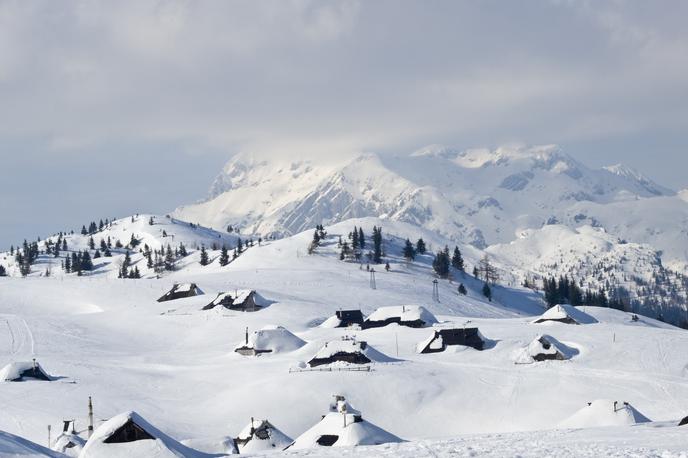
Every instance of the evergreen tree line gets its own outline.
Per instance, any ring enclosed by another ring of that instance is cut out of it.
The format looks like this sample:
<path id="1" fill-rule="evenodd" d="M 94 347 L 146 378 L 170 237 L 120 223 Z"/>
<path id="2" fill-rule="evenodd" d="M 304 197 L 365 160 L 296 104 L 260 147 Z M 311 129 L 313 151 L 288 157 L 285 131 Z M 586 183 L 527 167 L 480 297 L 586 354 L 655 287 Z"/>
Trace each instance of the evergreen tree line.
<path id="1" fill-rule="evenodd" d="M 433 269 L 440 278 L 448 278 L 450 271 L 450 266 L 461 272 L 465 272 L 465 264 L 461 252 L 456 245 L 451 256 L 450 255 L 449 247 L 445 246 L 443 250 L 437 252 L 433 261 Z M 407 244 L 404 249 L 404 253 L 409 249 L 410 243 L 407 238 Z"/>
<path id="2" fill-rule="evenodd" d="M 93 221 L 88 224 L 88 226 L 82 224 L 81 235 L 92 235 L 103 230 L 105 228 L 110 226 L 110 222 L 107 218 L 104 222 L 101 218 L 98 224 Z"/>
<path id="3" fill-rule="evenodd" d="M 362 228 L 354 226 L 354 229 L 348 235 L 348 240 L 343 240 L 340 236 L 338 244 L 340 251 L 340 260 L 360 262 L 363 253 L 367 245 L 367 241 L 366 236 Z M 382 241 L 382 228 L 374 226 L 372 229 L 372 241 L 373 245 L 371 250 L 366 253 L 369 262 L 376 264 L 381 264 L 383 256 Z M 319 235 L 317 228 L 315 235 Z M 312 252 L 311 247 L 309 247 L 309 253 Z M 317 243 L 316 247 L 319 246 L 319 239 Z"/>
<path id="4" fill-rule="evenodd" d="M 614 308 L 620 310 L 625 310 L 625 304 L 621 299 L 614 297 L 609 299 L 603 288 L 597 291 L 588 290 L 584 290 L 573 280 L 565 276 L 561 276 L 558 280 L 554 277 L 545 278 L 543 281 L 543 289 L 548 307 L 564 303 L 576 306 L 584 305 L 593 306 Z"/>

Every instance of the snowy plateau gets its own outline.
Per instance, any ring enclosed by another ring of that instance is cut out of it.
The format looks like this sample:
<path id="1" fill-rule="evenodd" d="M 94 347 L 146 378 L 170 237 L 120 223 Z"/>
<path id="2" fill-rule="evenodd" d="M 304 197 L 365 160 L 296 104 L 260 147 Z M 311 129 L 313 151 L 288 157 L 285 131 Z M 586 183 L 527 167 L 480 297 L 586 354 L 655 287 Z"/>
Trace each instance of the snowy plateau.
<path id="1" fill-rule="evenodd" d="M 0 254 L 5 273 L 0 283 L 0 457 L 216 457 L 239 453 L 249 456 L 486 457 L 688 457 L 688 419 L 688 346 L 686 286 L 688 282 L 688 198 L 620 164 L 593 171 L 554 146 L 464 150 L 431 146 L 407 155 L 359 154 L 336 161 L 269 159 L 247 154 L 236 155 L 217 178 L 206 201 L 180 207 L 167 215 L 138 214 L 56 233 Z M 540 287 L 545 277 L 572 277 L 584 290 L 603 291 L 620 301 L 623 309 L 561 304 L 548 309 Z M 447 278 L 438 278 L 433 268 L 434 254 L 446 246 L 462 250 L 467 272 L 451 268 Z M 499 277 L 488 298 L 472 270 L 487 255 Z M 355 227 L 365 234 L 366 247 L 359 262 L 341 251 Z M 370 263 L 374 227 L 381 227 L 382 264 Z M 402 255 L 407 238 L 414 243 L 422 237 L 428 249 L 409 260 Z M 91 265 L 77 272 L 65 264 L 85 252 Z M 323 225 L 317 245 L 312 243 L 317 225 Z"/>

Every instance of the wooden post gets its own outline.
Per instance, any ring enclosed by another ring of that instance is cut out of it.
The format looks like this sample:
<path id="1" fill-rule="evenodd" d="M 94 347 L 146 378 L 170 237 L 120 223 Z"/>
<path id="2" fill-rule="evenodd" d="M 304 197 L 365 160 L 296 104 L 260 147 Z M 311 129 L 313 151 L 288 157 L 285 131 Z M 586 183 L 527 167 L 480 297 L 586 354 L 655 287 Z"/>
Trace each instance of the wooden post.
<path id="1" fill-rule="evenodd" d="M 92 400 L 91 396 L 89 396 L 88 401 L 88 415 L 89 419 L 88 432 L 88 438 L 90 439 L 92 435 L 94 430 L 93 417 L 93 409 Z"/>
<path id="2" fill-rule="evenodd" d="M 48 448 L 51 448 L 51 425 L 48 425 Z"/>

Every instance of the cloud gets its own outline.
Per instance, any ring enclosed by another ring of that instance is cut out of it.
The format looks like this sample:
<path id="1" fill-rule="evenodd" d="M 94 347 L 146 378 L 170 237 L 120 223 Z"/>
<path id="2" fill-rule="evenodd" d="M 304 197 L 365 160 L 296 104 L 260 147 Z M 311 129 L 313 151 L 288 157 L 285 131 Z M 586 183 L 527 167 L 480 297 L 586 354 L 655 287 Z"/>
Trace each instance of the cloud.
<path id="1" fill-rule="evenodd" d="M 190 152 L 197 157 L 226 155 L 239 151 L 262 150 L 282 155 L 331 154 L 364 150 L 408 152 L 429 143 L 449 143 L 461 147 L 494 146 L 507 141 L 561 144 L 575 155 L 577 147 L 598 151 L 602 144 L 614 163 L 626 157 L 642 170 L 642 152 L 677 152 L 686 145 L 678 140 L 688 128 L 688 30 L 683 23 L 688 9 L 686 2 L 608 1 L 473 2 L 323 1 L 290 0 L 242 1 L 77 0 L 70 2 L 6 0 L 0 4 L 0 141 L 32 146 L 36 155 L 51 159 L 69 154 L 88 156 L 117 153 L 110 146 L 117 143 L 147 156 L 163 159 Z M 56 176 L 68 174 L 55 163 Z M 0 159 L 14 152 L 0 149 Z"/>

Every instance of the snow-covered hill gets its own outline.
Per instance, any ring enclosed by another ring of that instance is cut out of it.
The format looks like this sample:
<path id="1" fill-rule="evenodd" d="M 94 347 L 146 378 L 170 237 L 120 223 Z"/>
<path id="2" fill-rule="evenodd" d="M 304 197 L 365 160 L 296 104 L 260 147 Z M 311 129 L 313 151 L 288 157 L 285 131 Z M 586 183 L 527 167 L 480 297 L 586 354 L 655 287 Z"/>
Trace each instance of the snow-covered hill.
<path id="1" fill-rule="evenodd" d="M 482 283 L 470 275 L 452 270 L 452 280 L 439 280 L 439 302 L 433 300 L 432 256 L 428 253 L 408 262 L 400 256 L 404 239 L 423 237 L 433 250 L 449 242 L 438 234 L 405 222 L 364 217 L 325 227 L 327 235 L 313 254 L 307 254 L 313 231 L 255 244 L 223 268 L 216 261 L 202 267 L 197 260 L 179 261 L 174 271 L 164 273 L 161 278 L 113 279 L 109 269 L 86 276 L 57 273 L 50 277 L 0 278 L 0 357 L 0 364 L 36 359 L 56 381 L 0 382 L 0 429 L 44 444 L 47 425 L 76 417 L 79 432 L 85 429 L 87 397 L 92 395 L 98 423 L 133 409 L 163 433 L 208 452 L 228 451 L 227 446 L 252 418 L 267 419 L 288 436 L 295 438 L 319 422 L 334 394 L 344 395 L 372 423 L 412 443 L 360 449 L 362 454 L 419 456 L 417 451 L 464 447 L 473 433 L 500 433 L 498 439 L 480 436 L 475 450 L 502 456 L 519 453 L 517 443 L 525 438 L 552 437 L 554 450 L 565 450 L 578 435 L 577 431 L 546 431 L 598 398 L 627 401 L 653 421 L 665 421 L 656 436 L 643 429 L 646 449 L 680 451 L 675 423 L 687 413 L 688 333 L 646 317 L 634 322 L 629 314 L 615 310 L 586 308 L 598 323 L 578 325 L 530 323 L 544 309 L 540 295 L 522 287 L 495 286 L 491 303 L 482 295 Z M 478 327 L 487 342 L 483 351 L 453 346 L 443 353 L 417 354 L 417 345 L 435 332 L 430 328 L 414 329 L 396 325 L 364 330 L 332 328 L 320 325 L 338 310 L 360 308 L 366 316 L 381 306 L 422 305 L 440 319 L 436 329 Z M 394 361 L 372 363 L 370 371 L 303 371 L 304 365 L 328 342 L 352 335 Z M 216 234 L 165 218 L 140 215 L 140 220 L 122 219 L 107 230 L 121 238 L 134 232 L 152 245 L 163 230 L 192 247 L 188 258 L 198 255 L 193 243 L 212 243 Z M 338 240 L 357 226 L 369 235 L 373 225 L 383 225 L 383 250 L 391 270 L 375 265 L 375 289 L 364 264 L 339 260 Z M 246 334 L 271 325 L 284 327 L 307 343 L 298 349 L 255 357 L 239 355 L 234 350 Z M 516 365 L 513 357 L 543 332 L 575 351 L 571 360 Z M 257 312 L 202 310 L 219 292 L 254 288 L 270 305 Z M 631 426 L 608 433 L 592 433 L 585 450 L 623 453 L 637 451 L 637 443 L 616 446 L 616 438 L 631 433 Z M 175 283 L 195 282 L 205 294 L 162 303 L 156 300 Z M 73 235 L 67 242 L 79 247 L 89 236 Z M 467 262 L 473 263 L 482 252 L 466 249 Z M 465 296 L 456 292 L 459 282 L 468 288 Z"/>

